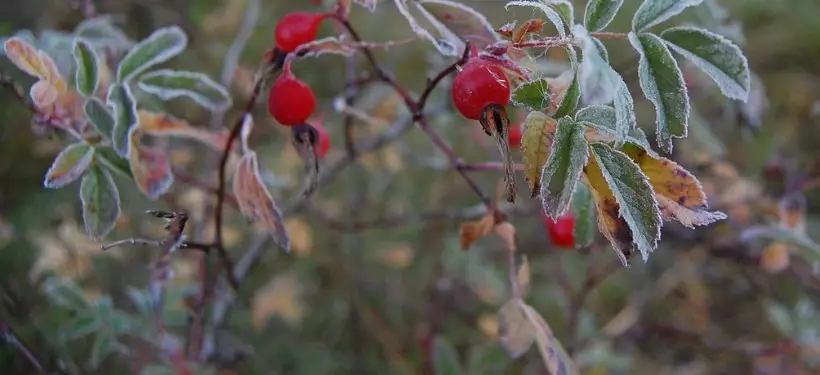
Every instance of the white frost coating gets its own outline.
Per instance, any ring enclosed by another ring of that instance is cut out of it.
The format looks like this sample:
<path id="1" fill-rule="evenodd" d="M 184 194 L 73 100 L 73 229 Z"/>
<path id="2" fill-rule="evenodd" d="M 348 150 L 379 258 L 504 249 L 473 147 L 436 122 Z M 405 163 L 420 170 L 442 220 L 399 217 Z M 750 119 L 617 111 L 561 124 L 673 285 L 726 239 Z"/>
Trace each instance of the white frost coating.
<path id="1" fill-rule="evenodd" d="M 157 64 L 167 61 L 181 53 L 187 46 L 188 41 L 187 36 L 181 28 L 177 26 L 173 26 L 158 29 L 148 37 L 135 45 L 121 61 L 117 70 L 117 80 L 120 82 L 126 82 L 130 79 L 151 67 Z"/>
<path id="2" fill-rule="evenodd" d="M 216 112 L 226 111 L 232 104 L 232 98 L 224 87 L 203 73 L 163 69 L 148 73 L 141 77 L 138 85 L 143 91 L 155 95 L 163 100 L 167 100 L 179 97 L 188 97 L 203 107 Z"/>
<path id="3" fill-rule="evenodd" d="M 115 122 L 113 115 L 109 107 L 99 99 L 95 97 L 91 97 L 86 100 L 83 110 L 87 119 L 98 132 L 106 138 L 110 138 L 111 137 Z"/>
<path id="4" fill-rule="evenodd" d="M 614 136 L 616 129 L 616 113 L 615 109 L 609 106 L 588 106 L 580 110 L 576 113 L 575 120 L 583 125 L 588 126 L 600 131 Z M 635 127 L 627 134 L 626 141 L 639 146 L 653 157 L 660 157 L 652 149 L 643 131 L 639 127 Z"/>
<path id="5" fill-rule="evenodd" d="M 565 117 L 559 119 L 557 128 L 547 161 L 543 167 L 541 179 L 541 194 L 543 211 L 555 220 L 565 213 L 569 208 L 576 185 L 581 175 L 583 168 L 587 163 L 589 155 L 588 150 L 589 148 L 584 133 L 584 127 Z M 563 180 L 553 181 L 559 171 L 564 173 Z"/>
<path id="6" fill-rule="evenodd" d="M 472 8 L 463 4 L 446 0 L 420 0 L 416 5 L 419 10 L 439 32 L 457 46 L 459 50 L 463 50 L 464 46 L 464 40 L 470 40 L 478 49 L 482 49 L 501 40 L 500 36 L 495 32 L 493 27 L 484 15 Z M 449 7 L 455 12 L 461 12 L 465 17 L 472 18 L 476 22 L 461 22 L 457 20 L 450 25 L 443 21 L 430 10 L 425 8 L 425 4 L 436 6 Z M 454 30 L 459 24 L 468 28 L 471 26 L 480 25 L 480 29 L 472 30 Z"/>
<path id="7" fill-rule="evenodd" d="M 98 240 L 104 238 L 113 228 L 121 212 L 119 192 L 111 175 L 106 170 L 95 168 L 85 174 L 81 182 L 80 193 L 80 197 L 82 208 L 82 214 L 85 230 L 88 235 L 94 239 Z"/>
<path id="8" fill-rule="evenodd" d="M 680 13 L 688 7 L 700 5 L 703 0 L 644 0 L 644 1 L 633 16 L 632 27 L 633 31 L 639 32 L 661 23 Z"/>
<path id="9" fill-rule="evenodd" d="M 327 37 L 315 40 L 311 42 L 303 44 L 297 48 L 297 53 L 305 57 L 317 57 L 329 53 L 348 57 L 357 52 L 357 48 L 348 41 L 345 41 L 346 37 L 344 34 L 337 37 Z"/>
<path id="10" fill-rule="evenodd" d="M 641 253 L 644 262 L 648 261 L 648 256 L 657 246 L 660 236 L 662 223 L 660 211 L 653 189 L 646 175 L 641 171 L 639 166 L 625 154 L 602 143 L 593 143 L 590 148 L 602 172 L 603 176 L 619 204 L 619 215 L 624 218 L 632 233 L 633 241 Z"/>
<path id="11" fill-rule="evenodd" d="M 437 50 L 444 55 L 451 56 L 456 56 L 460 53 L 460 49 L 448 41 L 443 40 L 439 40 L 418 24 L 407 6 L 407 0 L 394 0 L 395 3 L 400 13 L 408 22 L 413 32 L 417 35 L 433 43 Z"/>
<path id="12" fill-rule="evenodd" d="M 718 34 L 703 29 L 692 27 L 676 27 L 665 30 L 660 37 L 674 50 L 686 58 L 703 71 L 716 83 L 725 96 L 745 102 L 748 100 L 751 82 L 750 73 L 747 60 L 740 48 L 728 39 Z M 687 39 L 694 39 L 699 39 L 700 45 L 679 45 Z"/>
<path id="13" fill-rule="evenodd" d="M 690 115 L 690 104 L 687 90 L 682 72 L 673 56 L 664 43 L 659 37 L 653 34 L 643 34 L 639 36 L 631 31 L 628 36 L 630 42 L 633 47 L 640 55 L 638 71 L 640 86 L 646 97 L 654 106 L 656 110 L 657 139 L 658 145 L 671 154 L 673 147 L 673 138 L 685 138 L 688 134 L 688 119 Z M 647 49 L 651 49 L 652 57 L 647 53 Z"/>
<path id="14" fill-rule="evenodd" d="M 111 136 L 113 148 L 123 157 L 128 157 L 131 151 L 130 132 L 137 127 L 139 120 L 137 114 L 136 101 L 128 84 L 115 84 L 110 87 L 106 103 L 114 109 L 115 123 Z"/>
<path id="15" fill-rule="evenodd" d="M 633 99 L 627 85 L 619 74 L 607 65 L 609 69 L 610 74 L 614 76 L 617 80 L 616 91 L 614 101 L 614 105 L 616 113 L 615 144 L 616 148 L 622 146 L 630 132 L 637 127 L 636 115 L 634 109 L 634 104 Z"/>
<path id="16" fill-rule="evenodd" d="M 251 152 L 248 144 L 248 140 L 254 126 L 254 122 L 253 117 L 251 113 L 247 113 L 244 118 L 241 130 L 240 137 L 242 152 L 244 154 Z"/>
<path id="17" fill-rule="evenodd" d="M 369 10 L 371 13 L 375 11 L 377 3 L 377 0 L 353 0 L 353 2 L 362 6 Z"/>
<path id="18" fill-rule="evenodd" d="M 580 66 L 580 79 L 582 98 L 583 103 L 587 105 L 601 105 L 610 103 L 614 99 L 617 82 L 612 80 L 612 76 L 609 72 L 610 68 L 600 55 L 588 32 L 582 25 L 577 24 L 572 27 L 573 36 L 582 43 L 582 60 Z"/>
<path id="19" fill-rule="evenodd" d="M 590 0 L 586 5 L 584 17 L 584 24 L 587 29 L 595 32 L 603 30 L 610 24 L 617 14 L 624 1 L 622 0 Z"/>
<path id="20" fill-rule="evenodd" d="M 574 6 L 570 1 L 566 0 L 541 0 L 561 15 L 561 8 L 565 9 L 568 13 L 567 19 L 565 19 L 568 27 L 572 27 L 571 26 L 574 22 L 575 17 L 574 12 Z"/>
<path id="21" fill-rule="evenodd" d="M 97 64 L 100 60 L 95 50 L 91 47 L 89 43 L 81 38 L 76 38 L 72 51 L 76 66 L 75 77 L 75 84 L 79 92 L 86 96 L 91 96 L 96 92 L 99 85 L 99 68 Z M 86 73 L 91 73 L 94 77 L 88 77 Z M 90 68 L 90 72 L 86 72 L 86 68 Z"/>
<path id="22" fill-rule="evenodd" d="M 542 2 L 536 1 L 528 1 L 521 0 L 517 1 L 510 1 L 505 6 L 505 10 L 509 10 L 510 6 L 515 6 L 534 7 L 542 11 L 550 22 L 555 26 L 560 37 L 565 39 L 566 35 L 566 32 L 564 24 L 559 13 Z"/>
<path id="23" fill-rule="evenodd" d="M 83 142 L 80 142 L 69 145 L 60 152 L 47 172 L 43 184 L 45 188 L 56 189 L 63 187 L 79 178 L 88 168 L 92 162 L 95 149 Z"/>

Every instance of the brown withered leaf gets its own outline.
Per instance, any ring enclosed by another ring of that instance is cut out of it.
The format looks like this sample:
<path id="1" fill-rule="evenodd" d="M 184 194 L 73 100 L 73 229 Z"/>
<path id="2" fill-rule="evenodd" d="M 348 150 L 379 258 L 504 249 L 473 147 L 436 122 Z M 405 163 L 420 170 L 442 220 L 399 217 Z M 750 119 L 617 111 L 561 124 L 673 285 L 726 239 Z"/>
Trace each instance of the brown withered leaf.
<path id="1" fill-rule="evenodd" d="M 459 232 L 460 238 L 461 250 L 464 251 L 468 250 L 471 245 L 481 238 L 491 233 L 495 227 L 495 216 L 494 211 L 490 210 L 479 220 L 465 222 L 461 224 Z"/>
<path id="2" fill-rule="evenodd" d="M 183 137 L 199 141 L 217 150 L 221 150 L 225 147 L 228 137 L 228 132 L 223 130 L 216 132 L 195 127 L 188 123 L 187 121 L 175 118 L 166 113 L 138 110 L 139 122 L 139 127 L 142 132 L 155 136 L 162 136 Z"/>
<path id="3" fill-rule="evenodd" d="M 141 140 L 143 133 L 141 129 L 137 128 L 132 131 L 130 135 L 131 151 L 129 155 L 129 164 L 135 181 L 140 191 L 150 198 L 156 200 L 169 189 L 173 181 L 173 175 L 168 157 L 160 150 L 142 145 Z"/>
<path id="4" fill-rule="evenodd" d="M 511 37 L 511 41 L 514 43 L 519 43 L 523 42 L 527 35 L 533 33 L 537 33 L 544 29 L 544 21 L 540 19 L 531 19 L 524 22 L 514 33 Z"/>
<path id="5" fill-rule="evenodd" d="M 515 251 L 517 247 L 516 244 L 517 240 L 516 229 L 510 222 L 505 221 L 494 225 L 494 231 L 496 235 L 497 235 L 504 241 L 505 245 L 509 251 Z"/>
<path id="6" fill-rule="evenodd" d="M 519 299 L 513 299 L 506 302 L 500 309 L 498 313 L 498 331 L 500 344 L 507 352 L 510 357 L 514 358 L 518 358 L 528 351 L 534 342 L 535 338 L 532 325 L 521 307 L 521 303 Z"/>
<path id="7" fill-rule="evenodd" d="M 233 179 L 233 192 L 237 199 L 240 210 L 246 218 L 252 221 L 259 221 L 278 244 L 289 253 L 291 245 L 289 236 L 285 228 L 283 218 L 272 196 L 267 187 L 263 182 L 259 173 L 256 151 L 247 150 L 238 163 Z"/>
<path id="8" fill-rule="evenodd" d="M 625 267 L 629 265 L 632 256 L 635 252 L 635 248 L 633 242 L 633 235 L 625 220 L 619 214 L 619 205 L 613 193 L 609 187 L 595 158 L 589 158 L 588 164 L 584 169 L 584 174 L 582 180 L 592 193 L 596 204 L 599 231 L 609 240 L 613 247 L 619 260 Z"/>
<path id="9" fill-rule="evenodd" d="M 521 147 L 523 158 L 525 178 L 531 191 L 531 197 L 537 196 L 540 191 L 540 185 L 542 170 L 549 156 L 551 144 L 558 123 L 550 117 L 539 111 L 534 111 L 529 113 L 524 122 L 524 128 L 522 131 L 522 138 Z"/>
<path id="10" fill-rule="evenodd" d="M 654 189 L 662 217 L 666 220 L 674 220 L 689 228 L 697 226 L 707 225 L 726 218 L 725 214 L 717 211 L 711 212 L 707 210 L 708 206 L 706 196 L 698 179 L 681 166 L 671 160 L 661 157 L 654 157 L 635 145 L 627 144 L 623 150 L 632 160 L 636 162 L 649 179 L 650 183 Z"/>
<path id="11" fill-rule="evenodd" d="M 566 351 L 563 346 L 554 335 L 551 329 L 544 319 L 529 305 L 520 302 L 521 307 L 527 319 L 530 323 L 535 336 L 536 345 L 547 369 L 550 374 L 555 375 L 580 375 L 580 371 L 570 355 Z"/>
<path id="12" fill-rule="evenodd" d="M 502 36 L 506 38 L 511 38 L 516 29 L 516 22 L 514 19 L 513 21 L 506 24 L 494 30 L 497 33 Z"/>

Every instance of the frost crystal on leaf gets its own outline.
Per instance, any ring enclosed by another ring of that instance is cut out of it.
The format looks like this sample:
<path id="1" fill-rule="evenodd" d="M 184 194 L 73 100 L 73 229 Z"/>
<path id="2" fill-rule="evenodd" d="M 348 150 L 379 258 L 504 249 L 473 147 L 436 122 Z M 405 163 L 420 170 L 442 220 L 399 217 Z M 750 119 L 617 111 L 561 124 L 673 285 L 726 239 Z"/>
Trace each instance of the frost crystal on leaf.
<path id="1" fill-rule="evenodd" d="M 584 26 L 590 31 L 595 32 L 603 30 L 612 22 L 623 3 L 623 0 L 590 0 L 587 4 L 584 17 Z"/>
<path id="2" fill-rule="evenodd" d="M 639 32 L 661 23 L 678 14 L 689 7 L 701 4 L 702 0 L 644 0 L 634 15 L 632 23 L 632 31 Z"/>
<path id="3" fill-rule="evenodd" d="M 588 159 L 588 145 L 584 133 L 584 127 L 567 117 L 559 119 L 557 128 L 548 159 L 542 173 L 541 180 L 541 192 L 542 204 L 545 212 L 554 219 L 564 214 L 569 207 L 576 184 Z"/>

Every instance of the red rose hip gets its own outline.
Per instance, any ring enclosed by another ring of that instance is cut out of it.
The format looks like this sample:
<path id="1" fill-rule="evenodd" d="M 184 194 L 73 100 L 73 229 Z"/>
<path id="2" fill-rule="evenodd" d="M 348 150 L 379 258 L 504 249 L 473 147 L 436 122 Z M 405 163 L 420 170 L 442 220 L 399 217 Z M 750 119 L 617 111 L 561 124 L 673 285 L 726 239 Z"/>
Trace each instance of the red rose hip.
<path id="1" fill-rule="evenodd" d="M 315 40 L 318 33 L 319 24 L 328 16 L 325 14 L 320 14 L 301 12 L 294 12 L 286 15 L 277 23 L 275 30 L 275 38 L 276 46 L 284 52 L 288 53 L 292 52 L 302 45 Z"/>
<path id="2" fill-rule="evenodd" d="M 455 107 L 464 117 L 474 120 L 479 120 L 483 111 L 488 105 L 495 104 L 503 107 L 508 105 L 510 100 L 510 84 L 508 78 L 501 68 L 494 64 L 477 58 L 471 58 L 455 76 L 452 89 L 452 97 Z"/>
<path id="3" fill-rule="evenodd" d="M 305 83 L 294 76 L 291 70 L 290 61 L 284 65 L 282 74 L 278 77 L 271 87 L 268 100 L 268 108 L 269 112 L 274 118 L 279 123 L 286 126 L 292 126 L 304 123 L 308 120 L 315 110 L 316 104 L 316 98 L 311 88 Z"/>
<path id="4" fill-rule="evenodd" d="M 316 129 L 318 136 L 317 144 L 314 144 L 314 148 L 316 155 L 318 159 L 323 159 L 327 154 L 329 150 L 331 145 L 329 137 L 326 131 L 322 126 L 317 125 L 313 127 Z"/>
<path id="5" fill-rule="evenodd" d="M 510 127 L 508 133 L 508 142 L 511 148 L 519 148 L 521 145 L 523 135 L 522 130 L 520 125 L 514 125 Z"/>
<path id="6" fill-rule="evenodd" d="M 575 246 L 574 230 L 576 221 L 573 215 L 569 214 L 562 215 L 556 221 L 542 213 L 542 218 L 548 230 L 551 241 L 556 246 L 560 248 L 574 248 Z"/>

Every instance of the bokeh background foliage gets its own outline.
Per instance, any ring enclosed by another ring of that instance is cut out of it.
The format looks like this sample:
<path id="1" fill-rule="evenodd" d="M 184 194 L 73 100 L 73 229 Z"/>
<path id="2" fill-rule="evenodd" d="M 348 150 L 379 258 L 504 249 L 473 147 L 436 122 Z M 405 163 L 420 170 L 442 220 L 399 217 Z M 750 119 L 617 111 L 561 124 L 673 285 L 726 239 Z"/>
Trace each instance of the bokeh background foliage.
<path id="1" fill-rule="evenodd" d="M 778 203 L 796 199 L 810 236 L 817 232 L 818 130 L 820 118 L 820 45 L 819 2 L 807 0 L 722 0 L 727 19 L 705 6 L 685 12 L 679 21 L 713 22 L 742 46 L 769 102 L 754 97 L 747 106 L 722 101 L 709 82 L 695 82 L 691 92 L 697 112 L 688 138 L 677 142 L 674 157 L 700 178 L 714 208 L 728 213 L 730 219 L 694 232 L 667 224 L 660 246 L 646 265 L 637 261 L 628 272 L 612 264 L 614 257 L 605 241 L 580 251 L 562 252 L 550 246 L 535 201 L 522 200 L 511 216 L 519 235 L 519 251 L 527 255 L 533 273 L 529 300 L 588 374 L 807 374 L 820 349 L 820 324 L 814 307 L 820 296 L 820 283 L 804 260 L 796 256 L 784 271 L 775 273 L 770 255 L 794 246 L 739 238 L 749 226 L 778 222 Z M 318 193 L 309 209 L 287 220 L 294 246 L 291 256 L 269 248 L 244 282 L 224 327 L 217 332 L 218 350 L 210 362 L 196 367 L 197 373 L 298 374 L 349 373 L 353 374 L 428 373 L 432 361 L 441 370 L 456 359 L 466 374 L 545 374 L 535 349 L 513 362 L 499 346 L 495 313 L 507 294 L 505 254 L 500 240 L 489 236 L 464 253 L 459 248 L 458 223 L 481 214 L 472 195 L 420 132 L 412 131 L 398 143 L 368 156 Z M 130 246 L 103 252 L 83 235 L 75 186 L 60 190 L 41 189 L 43 175 L 61 144 L 56 138 L 31 132 L 27 111 L 2 91 L 0 107 L 0 329 L 10 327 L 44 363 L 60 361 L 75 373 L 122 373 L 140 368 L 144 373 L 172 373 L 166 361 L 151 358 L 138 336 L 146 315 L 138 291 L 146 288 L 155 250 Z M 219 76 L 224 55 L 242 21 L 247 0 L 98 1 L 94 2 L 99 13 L 113 14 L 128 36 L 138 41 L 160 27 L 177 23 L 189 36 L 189 49 L 169 65 Z M 177 207 L 191 213 L 190 232 L 212 237 L 207 191 L 177 182 L 168 200 L 148 201 L 134 190 L 121 189 L 127 214 L 117 223 L 116 236 L 162 238 L 162 223 L 139 214 L 146 209 Z M 288 143 L 288 133 L 269 120 L 259 105 L 253 142 L 267 171 L 266 181 L 280 200 L 299 189 L 301 161 Z M 325 124 L 335 145 L 327 159 L 342 157 L 341 116 L 333 110 L 333 99 L 343 91 L 347 78 L 344 58 L 331 56 L 299 62 L 294 71 L 316 90 Z M 84 18 L 74 1 L 29 0 L 4 3 L 0 26 L 3 35 L 19 30 L 71 30 Z M 275 20 L 292 9 L 320 9 L 308 1 L 262 1 L 258 22 L 230 88 L 236 103 L 245 102 L 256 64 L 271 43 Z M 410 90 L 421 91 L 426 77 L 448 62 L 420 41 L 377 52 L 379 58 Z M 198 254 L 183 252 L 173 256 L 174 276 L 164 314 L 168 330 L 185 336 L 188 297 L 196 293 Z M 483 145 L 479 127 L 447 112 L 432 121 L 466 160 L 482 161 L 495 157 L 492 145 Z M 368 41 L 405 40 L 411 33 L 391 4 L 383 4 L 375 16 L 357 9 L 351 19 Z M 404 115 L 401 101 L 378 84 L 365 91 L 356 105 L 381 121 L 356 126 L 360 137 L 374 134 Z M 636 55 L 622 41 L 607 42 L 611 60 L 637 94 Z M 199 174 L 208 157 L 201 145 L 175 142 L 172 157 L 176 166 Z M 225 241 L 235 258 L 251 247 L 246 221 L 230 209 Z M 502 11 L 504 1 L 464 1 L 488 16 L 494 25 L 532 16 L 527 10 Z M 0 346 L 0 373 L 29 373 L 30 367 L 13 344 Z M 181 100 L 165 109 L 195 124 L 208 125 L 210 114 Z M 628 0 L 610 29 L 627 30 L 638 1 Z M 650 103 L 637 99 L 639 125 L 649 132 L 654 128 Z M 441 88 L 431 98 L 431 108 L 448 106 L 448 91 Z M 77 289 L 45 282 L 52 273 L 74 280 Z M 2 70 L 26 85 L 30 80 L 1 58 Z M 477 174 L 483 186 L 496 186 L 498 174 Z M 76 295 L 86 302 L 54 300 L 53 296 Z M 426 346 L 433 346 L 434 358 L 425 358 Z M 421 218 L 411 215 L 420 212 L 435 213 Z M 81 335 L 90 325 L 95 335 Z M 336 32 L 328 24 L 322 34 Z"/>

